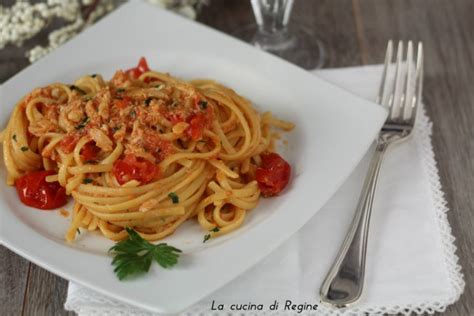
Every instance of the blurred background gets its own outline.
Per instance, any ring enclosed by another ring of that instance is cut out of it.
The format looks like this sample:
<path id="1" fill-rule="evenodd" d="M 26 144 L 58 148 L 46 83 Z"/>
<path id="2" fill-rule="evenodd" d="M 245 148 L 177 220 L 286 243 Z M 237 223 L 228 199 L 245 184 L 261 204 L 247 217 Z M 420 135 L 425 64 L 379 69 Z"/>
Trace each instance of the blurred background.
<path id="1" fill-rule="evenodd" d="M 285 7 L 290 8 L 285 21 L 289 26 L 290 31 L 302 29 L 312 35 L 299 42 L 300 47 L 294 47 L 290 53 L 283 57 L 307 69 L 323 67 L 338 67 L 371 63 L 379 63 L 382 59 L 384 46 L 389 38 L 401 39 L 424 40 L 443 49 L 439 43 L 451 43 L 444 46 L 446 50 L 440 51 L 444 56 L 427 55 L 428 60 L 432 59 L 437 63 L 448 60 L 446 54 L 450 54 L 446 47 L 452 47 L 458 55 L 469 54 L 468 50 L 460 50 L 459 43 L 463 41 L 471 48 L 473 41 L 465 42 L 473 37 L 467 31 L 471 23 L 469 16 L 474 13 L 472 1 L 465 0 L 444 1 L 440 0 L 257 0 L 144 0 L 160 7 L 164 7 L 217 29 L 250 42 L 254 40 L 252 34 L 258 31 L 256 16 L 263 16 L 263 23 L 266 30 L 279 27 L 278 22 L 285 19 L 276 12 L 285 12 Z M 124 3 L 124 0 L 0 0 L 0 82 L 4 81 L 33 61 L 37 60 Z M 307 42 L 319 40 L 324 53 L 318 61 L 307 61 L 295 58 L 295 52 L 305 49 L 317 54 L 318 46 Z M 274 14 L 268 11 L 275 9 Z M 466 55 L 458 57 L 470 58 Z"/>

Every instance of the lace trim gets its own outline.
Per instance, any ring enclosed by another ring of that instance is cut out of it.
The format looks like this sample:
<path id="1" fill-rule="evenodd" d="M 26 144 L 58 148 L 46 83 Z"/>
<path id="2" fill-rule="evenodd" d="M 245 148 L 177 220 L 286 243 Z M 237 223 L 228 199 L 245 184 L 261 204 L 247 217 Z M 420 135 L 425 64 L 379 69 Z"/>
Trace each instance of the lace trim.
<path id="1" fill-rule="evenodd" d="M 421 108 L 414 132 L 414 137 L 423 158 L 425 172 L 429 180 L 434 209 L 445 259 L 446 269 L 451 287 L 449 296 L 442 300 L 434 301 L 428 300 L 397 305 L 383 306 L 373 304 L 362 308 L 351 308 L 342 310 L 320 305 L 318 312 L 302 312 L 306 315 L 314 314 L 340 316 L 347 316 L 367 314 L 373 315 L 392 314 L 432 314 L 436 312 L 444 312 L 448 305 L 452 304 L 458 300 L 464 289 L 465 283 L 456 251 L 455 240 L 447 218 L 448 207 L 441 186 L 437 167 L 431 142 L 432 124 L 425 112 L 424 108 Z M 109 298 L 85 288 L 80 288 L 71 298 L 70 294 L 64 307 L 81 315 L 103 315 L 107 316 L 118 315 L 150 316 L 155 314 L 135 308 L 131 306 Z M 208 305 L 198 304 L 181 315 L 196 316 L 223 315 L 219 313 L 210 313 Z M 226 310 L 225 315 L 260 315 L 264 314 L 271 315 L 286 315 L 281 312 L 271 312 L 265 311 L 257 313 L 230 313 Z M 88 307 L 84 306 L 86 301 Z"/>

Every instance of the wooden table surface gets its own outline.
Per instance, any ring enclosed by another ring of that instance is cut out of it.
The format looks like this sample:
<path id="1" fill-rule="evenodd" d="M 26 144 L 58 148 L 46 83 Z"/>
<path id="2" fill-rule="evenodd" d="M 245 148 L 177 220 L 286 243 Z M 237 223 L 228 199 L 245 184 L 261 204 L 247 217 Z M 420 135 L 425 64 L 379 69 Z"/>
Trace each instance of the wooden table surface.
<path id="1" fill-rule="evenodd" d="M 474 153 L 474 0 L 300 0 L 295 2 L 292 20 L 311 28 L 324 41 L 329 55 L 326 67 L 341 67 L 379 63 L 383 60 L 385 46 L 388 39 L 423 40 L 426 54 L 424 100 L 427 106 L 428 114 L 434 123 L 433 143 L 443 188 L 451 211 L 447 214 L 456 239 L 458 251 L 466 282 L 465 291 L 460 300 L 448 308 L 445 314 L 462 316 L 474 314 Z M 71 314 L 63 310 L 67 289 L 67 281 L 50 273 L 15 254 L 0 245 L 0 315 L 56 315 Z M 198 17 L 200 22 L 229 33 L 240 26 L 254 22 L 249 2 L 244 0 L 212 0 L 209 6 L 205 7 Z M 41 34 L 20 48 L 10 46 L 0 51 L 0 83 L 28 65 L 24 52 L 38 43 L 45 43 L 46 35 Z"/>

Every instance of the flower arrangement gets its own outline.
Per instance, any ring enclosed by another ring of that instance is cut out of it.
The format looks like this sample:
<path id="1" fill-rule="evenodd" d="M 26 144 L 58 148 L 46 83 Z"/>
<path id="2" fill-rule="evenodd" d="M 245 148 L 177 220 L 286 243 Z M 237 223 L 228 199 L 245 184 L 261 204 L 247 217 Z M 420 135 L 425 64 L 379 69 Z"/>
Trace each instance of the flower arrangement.
<path id="1" fill-rule="evenodd" d="M 58 29 L 54 30 L 48 35 L 48 46 L 36 46 L 26 53 L 30 62 L 36 61 L 64 43 L 83 30 L 94 23 L 99 19 L 115 9 L 126 1 L 124 0 L 47 0 L 43 2 L 33 4 L 25 0 L 17 0 L 12 6 L 8 7 L 0 6 L 0 50 L 10 43 L 20 46 L 27 40 L 33 37 L 49 26 L 54 19 L 60 19 L 64 20 L 66 24 Z M 194 20 L 198 11 L 202 5 L 207 4 L 207 0 L 145 0 L 154 5 L 172 10 Z"/>

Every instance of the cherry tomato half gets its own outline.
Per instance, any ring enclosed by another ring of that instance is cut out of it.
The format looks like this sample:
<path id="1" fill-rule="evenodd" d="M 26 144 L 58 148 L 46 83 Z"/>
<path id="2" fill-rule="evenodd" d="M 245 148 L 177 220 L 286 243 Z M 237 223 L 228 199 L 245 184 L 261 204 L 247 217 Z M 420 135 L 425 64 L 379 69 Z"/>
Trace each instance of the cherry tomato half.
<path id="1" fill-rule="evenodd" d="M 123 184 L 131 180 L 136 180 L 143 184 L 149 183 L 160 176 L 160 171 L 158 166 L 151 162 L 143 158 L 134 156 L 133 154 L 127 154 L 123 159 L 119 159 L 115 161 L 112 171 L 119 184 Z"/>
<path id="2" fill-rule="evenodd" d="M 289 181 L 291 173 L 291 167 L 281 156 L 276 153 L 265 153 L 261 155 L 262 162 L 261 166 L 256 169 L 256 173 L 255 177 L 260 189 L 263 196 L 265 197 L 269 197 L 277 195 L 286 187 Z"/>
<path id="3" fill-rule="evenodd" d="M 65 192 L 65 188 L 60 185 L 59 182 L 46 182 L 46 177 L 55 173 L 56 172 L 49 170 L 51 171 L 33 171 L 17 179 L 15 182 L 17 192 L 21 201 L 26 205 L 40 209 L 47 210 L 55 209 L 64 205 L 67 203 L 67 197 Z"/>

